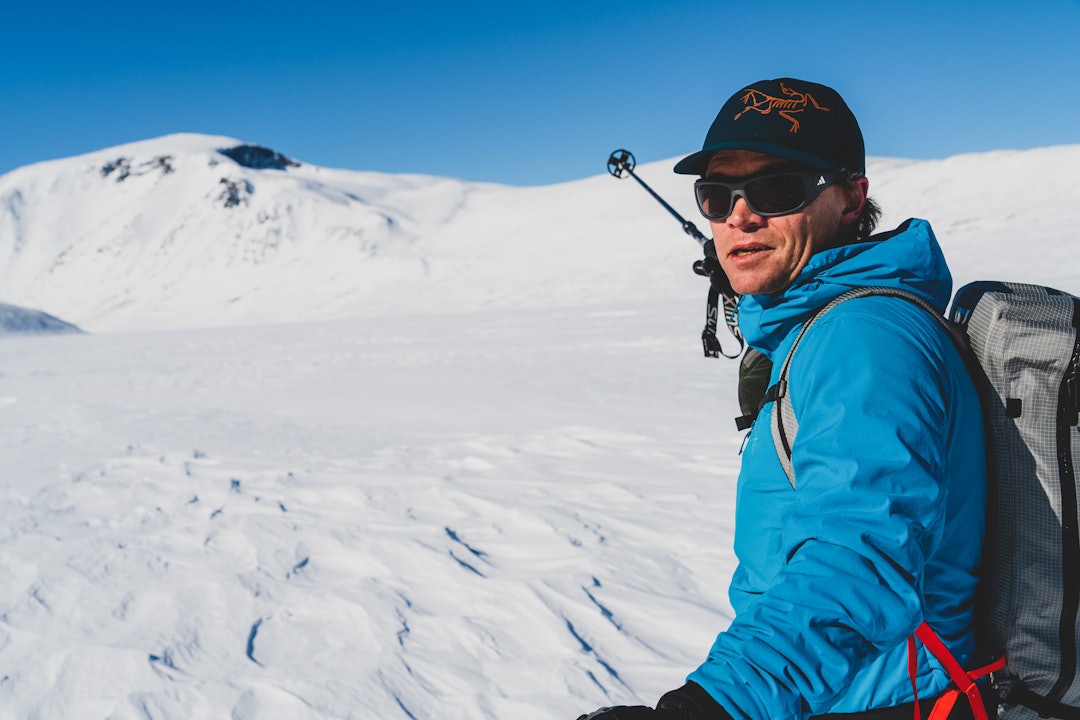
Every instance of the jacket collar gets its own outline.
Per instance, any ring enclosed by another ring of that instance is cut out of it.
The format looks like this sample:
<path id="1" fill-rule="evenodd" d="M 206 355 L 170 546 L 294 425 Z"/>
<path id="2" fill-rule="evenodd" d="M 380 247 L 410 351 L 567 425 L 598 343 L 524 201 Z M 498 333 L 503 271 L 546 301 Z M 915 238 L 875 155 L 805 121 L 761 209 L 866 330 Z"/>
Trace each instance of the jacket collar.
<path id="1" fill-rule="evenodd" d="M 920 219 L 909 219 L 893 231 L 873 236 L 866 241 L 834 248 L 815 254 L 794 282 L 783 292 L 771 295 L 746 295 L 739 301 L 738 324 L 748 344 L 769 356 L 816 310 L 851 288 L 869 286 L 895 287 L 913 292 L 923 297 L 943 312 L 951 296 L 952 277 L 940 247 L 928 222 Z"/>

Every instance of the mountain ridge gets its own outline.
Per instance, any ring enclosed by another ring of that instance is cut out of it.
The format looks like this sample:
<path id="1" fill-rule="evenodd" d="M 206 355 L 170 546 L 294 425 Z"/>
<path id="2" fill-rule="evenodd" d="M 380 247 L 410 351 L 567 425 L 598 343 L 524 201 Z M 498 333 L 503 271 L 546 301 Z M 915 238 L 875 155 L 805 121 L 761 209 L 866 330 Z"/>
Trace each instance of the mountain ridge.
<path id="1" fill-rule="evenodd" d="M 703 288 L 687 269 L 700 251 L 681 237 L 677 223 L 639 189 L 604 175 L 556 185 L 521 188 L 421 175 L 399 175 L 319 167 L 234 137 L 181 133 L 25 166 L 0 176 L 0 302 L 39 309 L 95 332 L 306 321 L 363 315 L 613 303 L 646 293 L 672 298 L 695 297 Z M 1026 238 L 1022 249 L 1045 257 L 1045 284 L 1075 283 L 1065 249 L 1078 216 L 1071 199 L 1080 194 L 1080 144 L 1028 150 L 959 155 L 939 160 L 869 159 L 871 192 L 885 208 L 882 230 L 914 214 L 931 220 L 960 279 L 1007 275 L 1009 261 L 978 250 L 981 242 L 1004 233 Z M 640 165 L 637 172 L 687 218 L 698 220 L 686 179 L 671 174 L 669 160 Z"/>

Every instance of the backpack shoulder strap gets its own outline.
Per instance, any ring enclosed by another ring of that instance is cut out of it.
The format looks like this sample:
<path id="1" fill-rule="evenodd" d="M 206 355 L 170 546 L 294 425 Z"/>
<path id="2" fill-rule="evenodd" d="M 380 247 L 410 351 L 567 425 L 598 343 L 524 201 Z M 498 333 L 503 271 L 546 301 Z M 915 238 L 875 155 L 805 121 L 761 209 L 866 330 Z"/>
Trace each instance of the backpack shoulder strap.
<path id="1" fill-rule="evenodd" d="M 860 287 L 847 291 L 816 311 L 802 327 L 784 361 L 776 383 L 768 389 L 762 403 L 776 402 L 771 419 L 771 432 L 778 459 L 792 487 L 796 487 L 792 458 L 792 449 L 798 430 L 798 423 L 789 394 L 788 377 L 790 366 L 796 350 L 805 335 L 813 325 L 834 308 L 852 299 L 873 296 L 897 297 L 908 301 L 926 310 L 946 331 L 950 338 L 960 351 L 967 365 L 970 354 L 964 334 L 925 299 L 909 291 L 887 287 Z"/>

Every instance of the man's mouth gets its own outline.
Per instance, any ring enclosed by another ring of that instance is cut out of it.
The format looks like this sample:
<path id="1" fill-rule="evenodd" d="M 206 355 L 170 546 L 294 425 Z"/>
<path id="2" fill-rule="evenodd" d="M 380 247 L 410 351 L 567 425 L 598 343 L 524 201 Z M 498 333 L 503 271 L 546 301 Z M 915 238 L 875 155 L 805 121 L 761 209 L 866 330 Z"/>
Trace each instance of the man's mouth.
<path id="1" fill-rule="evenodd" d="M 752 246 L 748 247 L 738 248 L 731 251 L 730 255 L 737 257 L 741 257 L 746 256 L 769 249 L 767 246 Z"/>

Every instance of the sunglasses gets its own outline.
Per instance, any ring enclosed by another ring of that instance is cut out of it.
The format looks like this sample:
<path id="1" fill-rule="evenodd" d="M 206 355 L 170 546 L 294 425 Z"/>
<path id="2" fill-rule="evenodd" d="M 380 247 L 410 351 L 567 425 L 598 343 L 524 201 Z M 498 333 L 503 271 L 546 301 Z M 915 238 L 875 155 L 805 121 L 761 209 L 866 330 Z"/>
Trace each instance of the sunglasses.
<path id="1" fill-rule="evenodd" d="M 837 172 L 802 170 L 792 170 L 754 177 L 744 181 L 732 182 L 707 178 L 698 179 L 694 186 L 697 204 L 702 215 L 710 220 L 723 221 L 732 213 L 737 198 L 741 196 L 754 214 L 764 217 L 772 217 L 793 213 L 809 205 L 826 189 L 835 183 L 841 175 Z"/>

